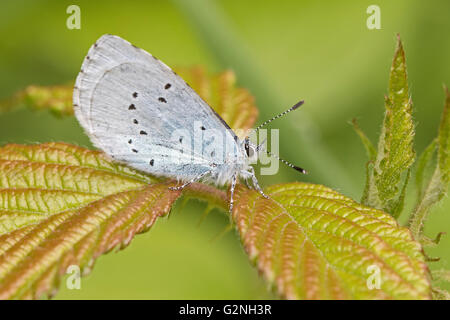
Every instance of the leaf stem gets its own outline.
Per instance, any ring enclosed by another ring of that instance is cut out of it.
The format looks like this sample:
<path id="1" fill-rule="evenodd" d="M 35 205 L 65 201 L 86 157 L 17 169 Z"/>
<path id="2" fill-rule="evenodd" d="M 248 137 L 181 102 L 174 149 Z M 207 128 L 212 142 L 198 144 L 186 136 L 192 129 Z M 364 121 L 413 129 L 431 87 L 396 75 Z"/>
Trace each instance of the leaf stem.
<path id="1" fill-rule="evenodd" d="M 208 204 L 216 207 L 221 208 L 228 212 L 228 198 L 226 192 L 215 187 L 210 185 L 199 183 L 193 183 L 187 187 L 183 191 L 183 195 L 189 197 L 193 197 L 202 199 L 208 202 Z"/>
<path id="2" fill-rule="evenodd" d="M 419 202 L 415 208 L 413 212 L 409 221 L 409 227 L 415 239 L 419 240 L 422 233 L 425 220 L 427 219 L 430 207 L 437 201 L 437 197 L 436 193 L 438 193 L 440 188 L 439 187 L 440 180 L 439 178 L 440 174 L 439 168 L 436 168 L 430 181 Z"/>

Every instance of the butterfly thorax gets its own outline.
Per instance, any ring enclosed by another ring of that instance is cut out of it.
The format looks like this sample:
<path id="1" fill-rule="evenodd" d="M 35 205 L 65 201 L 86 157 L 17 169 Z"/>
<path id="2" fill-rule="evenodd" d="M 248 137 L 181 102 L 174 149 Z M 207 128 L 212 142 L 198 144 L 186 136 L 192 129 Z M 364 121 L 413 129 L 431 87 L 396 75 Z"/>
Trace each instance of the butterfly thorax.
<path id="1" fill-rule="evenodd" d="M 250 143 L 246 147 L 243 141 L 238 141 L 238 148 L 237 152 L 233 152 L 226 155 L 223 163 L 217 163 L 213 165 L 216 167 L 215 173 L 208 180 L 220 186 L 226 185 L 230 183 L 234 175 L 238 177 L 247 178 L 248 176 L 248 172 L 252 171 L 252 167 L 251 164 L 256 163 L 258 157 L 257 148 L 256 146 Z"/>

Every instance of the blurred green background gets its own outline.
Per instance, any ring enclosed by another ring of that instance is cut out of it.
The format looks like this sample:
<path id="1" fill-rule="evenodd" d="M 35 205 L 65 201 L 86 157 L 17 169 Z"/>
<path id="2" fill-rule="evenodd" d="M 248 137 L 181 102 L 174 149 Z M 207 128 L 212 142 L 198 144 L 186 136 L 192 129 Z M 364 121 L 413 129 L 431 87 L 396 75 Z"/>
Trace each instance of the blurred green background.
<path id="1" fill-rule="evenodd" d="M 387 91 L 388 74 L 395 46 L 395 33 L 400 33 L 405 46 L 416 125 L 416 149 L 419 154 L 436 134 L 444 99 L 442 84 L 450 85 L 450 2 L 446 0 L 423 1 L 419 0 L 289 1 L 187 0 L 165 1 L 30 1 L 17 0 L 0 2 L 0 100 L 31 84 L 47 85 L 69 83 L 75 79 L 88 48 L 104 33 L 116 34 L 149 51 L 170 66 L 203 65 L 214 72 L 230 68 L 236 72 L 239 85 L 248 88 L 256 98 L 261 121 L 303 99 L 307 102 L 301 110 L 274 123 L 272 128 L 280 128 L 280 155 L 309 170 L 311 174 L 305 177 L 280 166 L 279 175 L 260 178 L 263 185 L 298 180 L 324 184 L 356 199 L 360 198 L 365 178 L 366 155 L 360 141 L 348 123 L 354 116 L 371 139 L 376 142 L 383 117 L 383 98 Z M 66 299 L 90 298 L 175 299 L 261 299 L 273 297 L 248 260 L 234 231 L 214 240 L 228 223 L 227 217 L 218 211 L 212 211 L 202 224 L 197 225 L 205 208 L 205 203 L 190 201 L 183 209 L 179 204 L 169 218 L 161 219 L 148 233 L 137 236 L 126 250 L 101 257 L 90 275 L 82 279 L 82 290 L 68 290 L 63 286 L 55 298 Z M 48 113 L 20 110 L 0 115 L 0 144 L 62 141 L 90 147 L 90 143 L 73 117 L 58 119 Z M 441 231 L 450 231 L 450 202 L 448 198 L 433 210 L 425 231 L 430 237 Z M 431 264 L 431 269 L 450 268 L 450 236 L 445 236 L 438 247 L 427 250 L 430 256 L 439 256 L 442 260 Z M 366 27 L 367 7 L 376 3 L 381 9 L 381 30 L 370 30 Z M 66 29 L 67 6 L 77 4 L 81 9 L 81 30 Z M 411 183 L 407 207 L 401 218 L 405 221 L 416 196 Z"/>

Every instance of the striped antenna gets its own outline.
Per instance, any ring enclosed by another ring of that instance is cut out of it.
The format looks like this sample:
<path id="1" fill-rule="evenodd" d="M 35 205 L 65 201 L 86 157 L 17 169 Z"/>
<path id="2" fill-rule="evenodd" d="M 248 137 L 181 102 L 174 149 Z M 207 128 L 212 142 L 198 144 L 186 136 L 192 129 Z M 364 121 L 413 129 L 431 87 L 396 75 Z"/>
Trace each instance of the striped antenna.
<path id="1" fill-rule="evenodd" d="M 303 174 L 307 174 L 307 171 L 304 169 L 300 167 L 296 166 L 285 160 L 276 155 L 271 153 L 272 152 L 266 151 L 269 156 L 272 156 L 276 158 L 280 161 L 286 165 Z"/>
<path id="2" fill-rule="evenodd" d="M 302 104 L 303 106 L 304 101 L 302 100 L 297 103 L 293 106 L 287 110 L 268 120 L 263 123 L 254 129 L 255 133 L 256 132 L 260 129 L 268 124 L 274 120 L 279 118 L 285 115 L 290 112 L 295 110 L 301 106 Z M 270 156 L 274 157 L 280 161 L 284 164 L 303 174 L 307 174 L 306 170 L 300 167 L 296 166 L 274 154 L 266 150 L 267 155 Z M 264 142 L 257 146 L 256 151 L 260 151 L 259 150 L 264 144 Z M 248 137 L 246 139 L 248 142 Z"/>
<path id="3" fill-rule="evenodd" d="M 256 131 L 257 131 L 274 120 L 279 118 L 285 115 L 290 112 L 295 110 L 301 106 L 304 102 L 303 100 L 302 100 L 287 110 L 268 120 L 263 123 L 254 129 Z"/>

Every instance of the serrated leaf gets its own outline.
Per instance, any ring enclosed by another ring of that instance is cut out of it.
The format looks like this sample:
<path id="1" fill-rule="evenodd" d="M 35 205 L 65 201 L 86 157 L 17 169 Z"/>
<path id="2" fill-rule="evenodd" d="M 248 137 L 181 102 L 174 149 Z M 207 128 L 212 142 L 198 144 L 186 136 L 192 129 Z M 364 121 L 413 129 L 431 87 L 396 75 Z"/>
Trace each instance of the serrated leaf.
<path id="1" fill-rule="evenodd" d="M 391 202 L 389 207 L 388 208 L 390 213 L 394 218 L 398 218 L 403 210 L 405 201 L 407 187 L 410 179 L 411 177 L 411 170 L 409 167 L 406 174 L 406 178 L 404 179 L 403 186 L 396 200 Z"/>
<path id="2" fill-rule="evenodd" d="M 61 143 L 49 143 L 33 146 L 8 145 L 0 149 L 0 299 L 37 298 L 46 293 L 52 293 L 57 286 L 60 277 L 65 274 L 69 265 L 77 265 L 83 273 L 88 273 L 96 258 L 116 247 L 123 248 L 130 242 L 134 235 L 150 228 L 157 218 L 167 214 L 180 193 L 167 190 L 169 184 L 163 183 L 119 164 L 111 162 L 103 153 Z"/>
<path id="3" fill-rule="evenodd" d="M 378 148 L 373 173 L 373 179 L 369 179 L 374 186 L 370 188 L 371 194 L 365 198 L 369 199 L 366 204 L 386 211 L 392 214 L 396 210 L 403 207 L 403 197 L 401 194 L 407 185 L 406 173 L 414 162 L 415 157 L 415 153 L 413 145 L 414 131 L 414 126 L 412 118 L 412 103 L 409 94 L 407 78 L 405 54 L 403 48 L 400 38 L 399 37 L 390 73 L 389 82 L 389 91 L 388 95 L 385 99 L 385 106 L 386 110 L 382 130 L 378 144 Z M 401 181 L 404 180 L 402 191 L 400 188 Z"/>
<path id="4" fill-rule="evenodd" d="M 415 241 L 407 228 L 400 227 L 390 215 L 379 210 L 364 206 L 324 186 L 301 183 L 291 183 L 272 186 L 265 190 L 271 199 L 264 199 L 256 191 L 247 189 L 241 186 L 237 188 L 236 204 L 233 213 L 233 218 L 246 251 L 268 282 L 274 285 L 277 291 L 282 297 L 290 299 L 431 299 L 431 290 L 428 271 L 420 244 Z M 378 269 L 381 278 L 380 289 L 370 289 L 368 283 L 373 275 L 372 268 Z"/>
<path id="5" fill-rule="evenodd" d="M 450 175 L 450 94 L 447 88 L 445 88 L 445 92 L 446 96 L 437 139 L 437 164 L 432 176 L 429 180 L 426 187 L 418 201 L 409 221 L 411 230 L 416 238 L 420 240 L 423 230 L 423 223 L 427 218 L 430 209 L 446 195 L 448 187 Z"/>
<path id="6" fill-rule="evenodd" d="M 376 159 L 377 153 L 377 152 L 371 141 L 369 139 L 359 126 L 355 118 L 352 121 L 353 128 L 358 135 L 365 148 L 369 161 L 373 161 Z"/>

